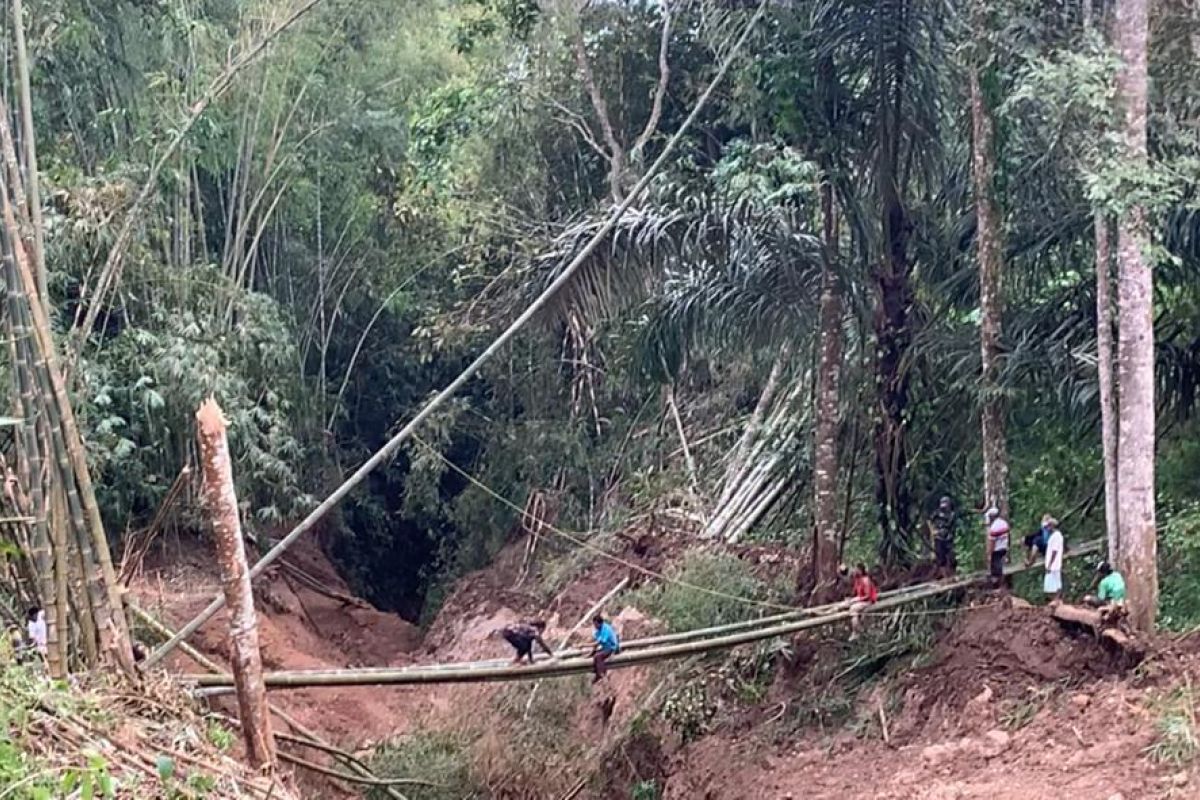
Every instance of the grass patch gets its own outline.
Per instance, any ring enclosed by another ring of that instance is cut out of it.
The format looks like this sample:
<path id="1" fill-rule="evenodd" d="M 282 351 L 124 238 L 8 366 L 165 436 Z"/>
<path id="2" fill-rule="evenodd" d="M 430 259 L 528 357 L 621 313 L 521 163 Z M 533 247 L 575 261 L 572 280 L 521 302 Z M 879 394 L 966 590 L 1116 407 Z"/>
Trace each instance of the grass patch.
<path id="1" fill-rule="evenodd" d="M 1177 687 L 1155 704 L 1157 739 L 1146 750 L 1148 756 L 1157 763 L 1180 767 L 1188 766 L 1194 761 L 1200 748 L 1200 742 L 1197 738 L 1197 724 L 1194 692 L 1190 680 L 1185 685 Z"/>
<path id="2" fill-rule="evenodd" d="M 1044 706 L 1053 691 L 1053 687 L 1037 687 L 1028 689 L 1028 696 L 1021 700 L 1008 705 L 1000 715 L 999 720 L 1002 726 L 1008 731 L 1016 731 L 1027 726 Z"/>
<path id="3" fill-rule="evenodd" d="M 759 615 L 758 610 L 744 600 L 764 601 L 770 599 L 769 587 L 754 575 L 749 565 L 734 556 L 720 553 L 693 552 L 686 555 L 681 564 L 669 571 L 670 577 L 681 583 L 665 583 L 651 586 L 634 593 L 633 604 L 665 622 L 671 632 L 715 626 L 741 621 Z"/>
<path id="4" fill-rule="evenodd" d="M 438 732 L 421 732 L 392 741 L 380 747 L 371 759 L 370 767 L 378 776 L 390 778 L 409 778 L 429 782 L 431 786 L 404 786 L 403 793 L 411 800 L 461 800 L 479 795 L 481 789 L 474 781 L 471 773 L 469 754 L 464 742 L 454 735 Z M 389 795 L 381 788 L 372 788 L 366 793 L 367 800 L 386 800 Z"/>

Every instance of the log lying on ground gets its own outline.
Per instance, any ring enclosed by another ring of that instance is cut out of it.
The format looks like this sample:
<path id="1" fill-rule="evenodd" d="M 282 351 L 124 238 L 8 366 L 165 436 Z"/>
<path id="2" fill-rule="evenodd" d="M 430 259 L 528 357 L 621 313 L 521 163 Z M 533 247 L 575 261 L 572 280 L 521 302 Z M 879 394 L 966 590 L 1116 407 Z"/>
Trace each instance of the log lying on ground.
<path id="1" fill-rule="evenodd" d="M 1107 640 L 1124 651 L 1135 653 L 1141 652 L 1141 648 L 1137 640 L 1118 628 L 1108 623 L 1101 611 L 1097 609 L 1076 606 L 1064 603 L 1058 603 L 1051 607 L 1051 615 L 1056 619 L 1062 622 L 1072 623 L 1088 627 L 1100 638 Z"/>
<path id="2" fill-rule="evenodd" d="M 316 686 L 377 685 L 413 685 L 518 681 L 585 673 L 592 669 L 591 659 L 577 655 L 571 657 L 542 661 L 526 666 L 500 665 L 473 663 L 445 664 L 432 667 L 340 669 L 283 671 L 264 674 L 264 681 L 269 688 L 292 688 Z M 776 624 L 762 624 L 739 632 L 708 636 L 693 641 L 637 648 L 626 648 L 608 661 L 609 667 L 615 669 L 720 650 L 783 636 L 848 620 L 852 616 L 847 608 L 824 614 Z M 925 584 L 880 600 L 864 615 L 869 616 L 919 600 L 957 591 L 979 582 L 981 577 L 977 574 L 946 582 Z M 200 687 L 232 686 L 232 677 L 225 674 L 184 676 Z M 1097 541 L 1072 549 L 1067 558 L 1097 551 L 1101 543 Z M 1015 565 L 1006 568 L 1006 574 L 1014 574 L 1035 568 Z"/>

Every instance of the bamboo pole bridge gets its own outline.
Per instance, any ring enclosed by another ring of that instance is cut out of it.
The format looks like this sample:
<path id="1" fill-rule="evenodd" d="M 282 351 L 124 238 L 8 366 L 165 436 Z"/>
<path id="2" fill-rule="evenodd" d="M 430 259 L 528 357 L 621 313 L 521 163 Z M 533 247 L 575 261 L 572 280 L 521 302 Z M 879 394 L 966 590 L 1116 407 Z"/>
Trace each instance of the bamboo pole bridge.
<path id="1" fill-rule="evenodd" d="M 494 660 L 427 665 L 399 668 L 322 669 L 267 672 L 262 677 L 268 689 L 368 685 L 419 685 L 521 681 L 588 673 L 593 665 L 583 649 L 558 650 L 554 659 L 546 658 L 526 666 L 512 665 L 509 661 Z M 621 652 L 607 661 L 611 670 L 731 648 L 825 626 L 851 619 L 849 599 L 833 604 L 788 612 L 731 624 L 633 640 L 623 643 Z M 872 616 L 917 601 L 957 591 L 986 580 L 988 575 L 982 572 L 946 581 L 929 582 L 886 592 L 863 616 Z M 182 678 L 200 687 L 233 687 L 233 677 L 227 673 L 201 675 L 187 675 Z M 1100 552 L 1103 542 L 1096 540 L 1071 549 L 1064 557 L 1069 558 Z M 1004 574 L 1011 575 L 1042 567 L 1039 562 L 1032 565 L 1009 565 Z"/>

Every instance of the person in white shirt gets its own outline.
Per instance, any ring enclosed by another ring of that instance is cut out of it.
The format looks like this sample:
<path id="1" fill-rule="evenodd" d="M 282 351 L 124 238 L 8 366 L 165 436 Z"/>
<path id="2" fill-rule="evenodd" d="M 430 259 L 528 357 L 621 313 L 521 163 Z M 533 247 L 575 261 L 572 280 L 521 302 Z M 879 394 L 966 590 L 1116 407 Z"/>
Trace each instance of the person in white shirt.
<path id="1" fill-rule="evenodd" d="M 1049 535 L 1047 539 L 1044 567 L 1045 571 L 1043 588 L 1052 603 L 1058 601 L 1062 588 L 1062 572 L 1063 558 L 1065 546 L 1063 534 L 1059 529 L 1057 521 L 1052 518 L 1048 520 Z"/>
<path id="2" fill-rule="evenodd" d="M 994 588 L 1003 584 L 1004 572 L 1004 566 L 1008 557 L 1010 525 L 1002 516 L 999 508 L 992 507 L 987 510 L 985 517 L 986 527 L 986 545 L 991 583 Z"/>
<path id="3" fill-rule="evenodd" d="M 27 615 L 27 633 L 30 645 L 42 656 L 46 656 L 48 651 L 47 646 L 48 634 L 44 611 L 39 607 L 29 608 Z"/>

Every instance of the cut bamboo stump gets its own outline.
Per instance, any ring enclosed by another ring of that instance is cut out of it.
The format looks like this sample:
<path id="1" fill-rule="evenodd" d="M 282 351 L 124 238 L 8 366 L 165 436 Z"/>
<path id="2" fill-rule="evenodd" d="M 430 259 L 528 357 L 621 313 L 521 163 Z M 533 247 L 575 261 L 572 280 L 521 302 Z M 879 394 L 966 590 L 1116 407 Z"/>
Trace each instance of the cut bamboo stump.
<path id="1" fill-rule="evenodd" d="M 203 477 L 203 497 L 210 516 L 226 601 L 231 613 L 230 618 L 231 661 L 248 758 L 254 768 L 274 770 L 277 762 L 261 662 L 257 621 L 236 496 L 226 433 L 226 422 L 218 404 L 211 398 L 202 404 L 196 415 Z"/>

